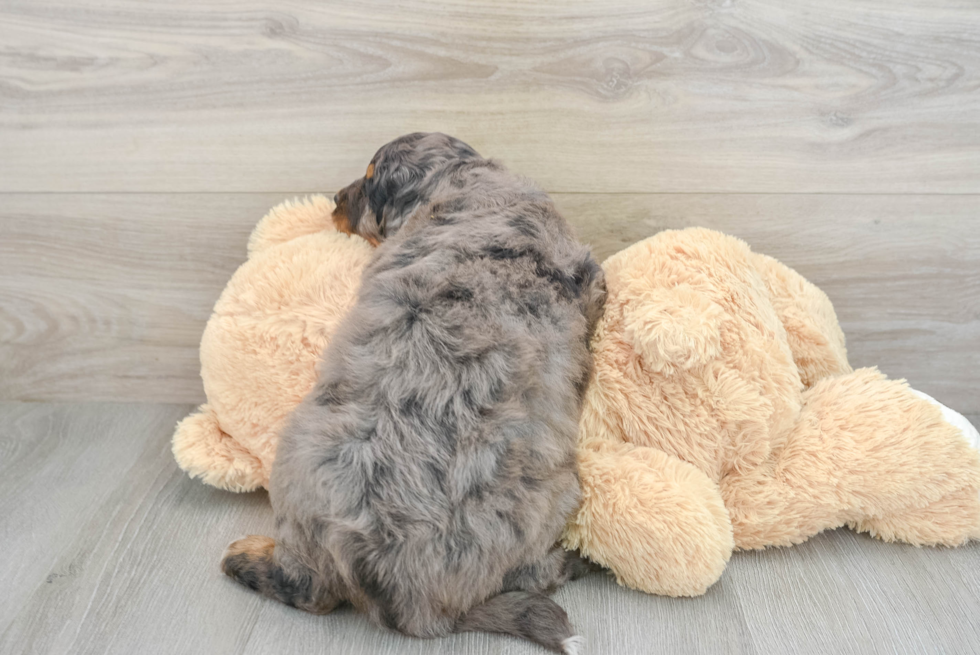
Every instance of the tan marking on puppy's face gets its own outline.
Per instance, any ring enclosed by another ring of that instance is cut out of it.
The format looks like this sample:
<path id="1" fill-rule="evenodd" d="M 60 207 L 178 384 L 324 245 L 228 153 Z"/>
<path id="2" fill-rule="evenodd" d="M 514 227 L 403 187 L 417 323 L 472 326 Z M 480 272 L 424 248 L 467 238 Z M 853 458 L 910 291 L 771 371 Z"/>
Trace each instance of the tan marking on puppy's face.
<path id="1" fill-rule="evenodd" d="M 332 213 L 331 217 L 335 227 L 339 231 L 351 235 L 355 233 L 350 224 L 349 218 L 346 212 L 346 206 L 342 207 L 339 203 L 337 205 Z"/>
<path id="2" fill-rule="evenodd" d="M 366 211 L 367 205 L 367 199 L 365 195 L 365 183 L 368 177 L 359 179 L 339 191 L 334 197 L 335 207 L 332 213 L 332 220 L 337 230 L 346 234 L 360 236 L 366 240 L 373 246 L 378 246 L 381 240 L 369 230 L 358 229 Z M 368 173 L 373 175 L 374 169 L 373 163 L 368 169 Z"/>
<path id="3" fill-rule="evenodd" d="M 374 175 L 375 169 L 375 164 L 371 162 L 367 168 L 367 169 L 365 177 L 367 179 L 372 179 Z"/>

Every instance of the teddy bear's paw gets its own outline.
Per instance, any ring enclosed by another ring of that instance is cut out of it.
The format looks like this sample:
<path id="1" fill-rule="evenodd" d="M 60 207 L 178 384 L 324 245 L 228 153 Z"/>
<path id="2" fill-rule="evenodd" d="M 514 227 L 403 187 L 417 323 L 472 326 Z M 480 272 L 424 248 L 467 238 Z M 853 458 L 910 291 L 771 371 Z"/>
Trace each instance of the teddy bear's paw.
<path id="1" fill-rule="evenodd" d="M 872 397 L 890 399 L 886 407 L 896 411 L 890 422 L 878 431 L 888 434 L 887 428 L 898 424 L 901 431 L 872 451 L 879 461 L 874 469 L 885 472 L 873 488 L 890 490 L 876 498 L 865 495 L 861 511 L 847 520 L 851 527 L 886 541 L 898 541 L 920 546 L 957 546 L 980 537 L 980 441 L 975 428 L 964 417 L 925 394 L 908 387 L 902 382 L 887 381 L 887 386 L 878 387 Z M 863 471 L 860 481 L 867 482 L 869 471 Z"/>
<path id="2" fill-rule="evenodd" d="M 261 461 L 233 438 L 221 429 L 217 417 L 209 405 L 203 405 L 179 423 L 173 436 L 172 449 L 178 465 L 192 477 L 200 478 L 206 484 L 229 491 L 240 492 L 254 491 L 265 484 L 267 479 Z"/>
<path id="3" fill-rule="evenodd" d="M 939 408 L 945 421 L 959 430 L 962 436 L 972 449 L 980 453 L 980 432 L 961 414 L 944 405 L 929 395 L 917 390 L 910 388 L 910 391 L 917 396 L 933 404 Z M 980 525 L 977 531 L 973 538 L 980 539 Z M 980 490 L 978 490 L 978 497 L 980 497 Z"/>
<path id="4" fill-rule="evenodd" d="M 952 425 L 961 431 L 963 437 L 974 450 L 980 451 L 980 434 L 977 429 L 964 416 L 944 405 L 929 395 L 917 390 L 909 388 L 915 395 L 937 406 L 941 411 L 945 420 Z"/>
<path id="5" fill-rule="evenodd" d="M 579 454 L 583 497 L 582 507 L 567 526 L 564 538 L 565 548 L 578 549 L 591 560 L 611 570 L 620 584 L 650 593 L 674 596 L 693 596 L 703 594 L 722 574 L 734 546 L 731 522 L 716 485 L 695 467 L 655 449 L 617 443 L 600 445 Z"/>
<path id="6" fill-rule="evenodd" d="M 724 315 L 724 310 L 705 296 L 685 284 L 668 289 L 654 289 L 628 305 L 624 311 L 624 329 L 626 338 L 632 343 L 651 371 L 671 373 L 676 369 L 685 370 L 708 363 L 719 355 L 721 337 L 720 328 Z"/>

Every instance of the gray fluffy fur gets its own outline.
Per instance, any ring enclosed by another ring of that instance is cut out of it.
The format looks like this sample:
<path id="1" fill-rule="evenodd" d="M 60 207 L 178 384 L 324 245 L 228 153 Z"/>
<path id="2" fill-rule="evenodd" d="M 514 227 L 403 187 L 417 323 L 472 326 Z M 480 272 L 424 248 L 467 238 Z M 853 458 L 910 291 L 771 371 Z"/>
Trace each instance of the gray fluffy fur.
<path id="1" fill-rule="evenodd" d="M 606 297 L 601 270 L 541 189 L 443 134 L 412 134 L 384 146 L 372 160 L 371 174 L 338 194 L 338 224 L 382 242 L 363 277 L 358 300 L 324 354 L 316 387 L 297 409 L 281 439 L 269 487 L 277 525 L 274 552 L 266 559 L 247 553 L 226 557 L 225 572 L 261 592 L 310 611 L 327 612 L 347 600 L 381 626 L 423 638 L 467 630 L 490 630 L 523 636 L 560 652 L 573 636 L 566 614 L 545 595 L 580 570 L 577 560 L 554 545 L 580 497 L 575 454 L 577 423 L 592 363 L 587 343 Z"/>

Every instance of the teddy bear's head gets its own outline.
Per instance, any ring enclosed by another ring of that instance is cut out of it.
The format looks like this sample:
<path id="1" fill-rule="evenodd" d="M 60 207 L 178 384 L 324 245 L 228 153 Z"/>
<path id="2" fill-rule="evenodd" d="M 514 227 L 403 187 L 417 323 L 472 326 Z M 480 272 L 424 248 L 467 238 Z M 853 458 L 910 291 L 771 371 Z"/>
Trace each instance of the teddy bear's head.
<path id="1" fill-rule="evenodd" d="M 730 470 L 758 465 L 767 455 L 772 444 L 788 432 L 799 409 L 804 386 L 765 271 L 760 271 L 760 261 L 741 240 L 706 229 L 661 232 L 616 254 L 604 263 L 608 292 L 607 306 L 593 341 L 595 371 L 584 412 L 582 438 L 587 440 L 590 433 L 613 434 L 621 441 L 656 448 L 693 464 L 715 481 Z"/>
<path id="2" fill-rule="evenodd" d="M 180 424 L 174 438 L 174 453 L 181 467 L 210 484 L 234 491 L 248 491 L 267 485 L 281 428 L 289 413 L 314 385 L 317 364 L 336 327 L 355 300 L 361 274 L 374 250 L 364 239 L 337 232 L 330 218 L 334 205 L 326 197 L 316 196 L 303 201 L 283 203 L 269 212 L 255 228 L 248 243 L 249 258 L 234 274 L 217 302 L 203 334 L 200 351 L 202 381 L 209 402 Z"/>

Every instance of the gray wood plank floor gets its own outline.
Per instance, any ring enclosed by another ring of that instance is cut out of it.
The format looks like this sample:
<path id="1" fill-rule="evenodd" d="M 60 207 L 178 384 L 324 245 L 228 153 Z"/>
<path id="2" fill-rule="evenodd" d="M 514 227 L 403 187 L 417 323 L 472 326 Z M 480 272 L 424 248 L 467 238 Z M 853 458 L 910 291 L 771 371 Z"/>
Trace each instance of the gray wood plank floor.
<path id="1" fill-rule="evenodd" d="M 192 406 L 183 405 L 86 403 L 71 404 L 0 402 L 0 582 L 0 652 L 14 654 L 191 653 L 403 655 L 439 653 L 464 655 L 544 652 L 529 644 L 496 635 L 468 634 L 435 641 L 419 641 L 380 631 L 349 610 L 318 618 L 263 599 L 222 577 L 217 565 L 225 544 L 247 533 L 268 533 L 273 518 L 264 493 L 238 495 L 217 491 L 187 478 L 174 464 L 168 447 L 173 426 Z M 674 599 L 650 596 L 623 589 L 600 573 L 561 588 L 556 597 L 588 642 L 588 654 L 786 653 L 980 653 L 980 543 L 958 549 L 920 549 L 881 542 L 842 530 L 821 535 L 797 547 L 735 554 L 722 580 L 699 599 Z"/>

